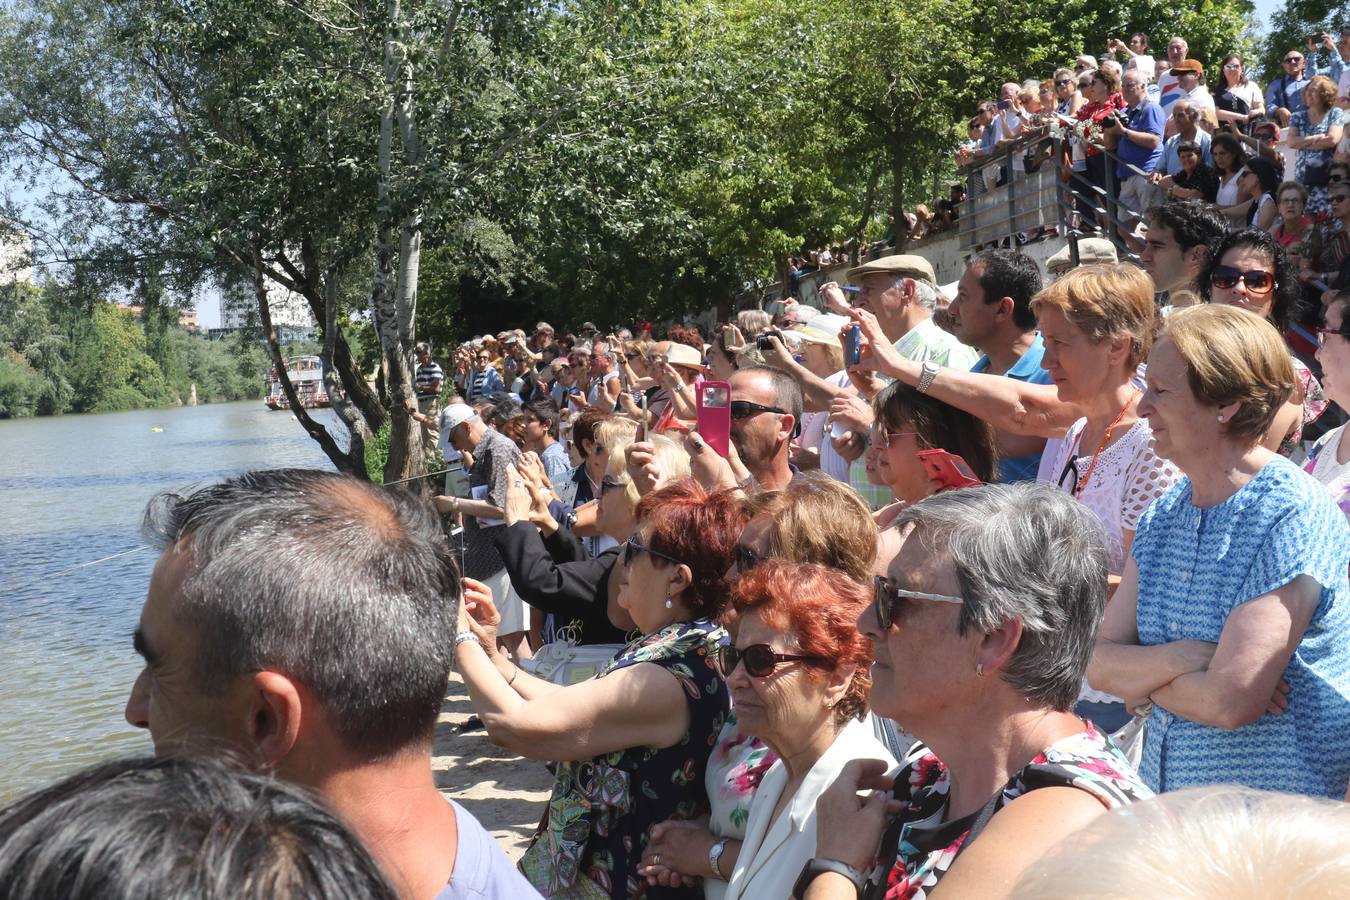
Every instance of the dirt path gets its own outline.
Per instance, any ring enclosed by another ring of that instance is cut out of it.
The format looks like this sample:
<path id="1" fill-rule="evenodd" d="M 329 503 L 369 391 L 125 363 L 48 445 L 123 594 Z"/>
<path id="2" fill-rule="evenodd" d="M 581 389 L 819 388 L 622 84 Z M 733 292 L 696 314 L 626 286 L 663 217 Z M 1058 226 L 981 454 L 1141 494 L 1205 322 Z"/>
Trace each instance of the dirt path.
<path id="1" fill-rule="evenodd" d="M 454 729 L 472 714 L 472 708 L 460 676 L 453 674 L 434 739 L 433 762 L 438 786 L 443 793 L 465 807 L 494 835 L 513 861 L 523 853 L 539 822 L 552 787 L 552 777 L 540 762 L 523 759 L 491 744 L 482 729 L 462 734 Z"/>

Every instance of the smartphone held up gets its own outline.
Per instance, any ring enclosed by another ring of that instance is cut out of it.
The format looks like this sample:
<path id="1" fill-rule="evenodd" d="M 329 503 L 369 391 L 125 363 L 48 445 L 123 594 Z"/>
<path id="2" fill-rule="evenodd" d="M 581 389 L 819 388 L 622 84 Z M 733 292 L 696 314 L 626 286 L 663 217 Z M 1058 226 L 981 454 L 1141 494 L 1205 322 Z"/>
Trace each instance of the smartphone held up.
<path id="1" fill-rule="evenodd" d="M 726 382 L 704 381 L 698 391 L 697 400 L 697 431 L 707 445 L 725 459 L 729 454 L 731 413 L 730 408 L 730 385 Z"/>

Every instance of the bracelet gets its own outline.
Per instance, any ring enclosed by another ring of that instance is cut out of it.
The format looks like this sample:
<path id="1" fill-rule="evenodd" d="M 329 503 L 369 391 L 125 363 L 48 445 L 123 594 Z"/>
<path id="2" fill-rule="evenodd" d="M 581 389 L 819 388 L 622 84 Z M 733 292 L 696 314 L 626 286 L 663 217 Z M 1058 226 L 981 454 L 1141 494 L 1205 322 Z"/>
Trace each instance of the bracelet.
<path id="1" fill-rule="evenodd" d="M 452 643 L 452 650 L 456 648 L 461 644 L 471 641 L 477 643 L 478 641 L 476 634 L 469 630 L 457 632 Z"/>
<path id="2" fill-rule="evenodd" d="M 508 679 L 507 683 L 508 687 L 512 686 L 514 682 L 518 676 L 520 672 L 520 668 L 513 664 L 513 672 L 510 679 Z"/>
<path id="3" fill-rule="evenodd" d="M 454 516 L 459 516 L 461 511 L 460 506 L 460 497 L 453 497 L 451 514 Z"/>

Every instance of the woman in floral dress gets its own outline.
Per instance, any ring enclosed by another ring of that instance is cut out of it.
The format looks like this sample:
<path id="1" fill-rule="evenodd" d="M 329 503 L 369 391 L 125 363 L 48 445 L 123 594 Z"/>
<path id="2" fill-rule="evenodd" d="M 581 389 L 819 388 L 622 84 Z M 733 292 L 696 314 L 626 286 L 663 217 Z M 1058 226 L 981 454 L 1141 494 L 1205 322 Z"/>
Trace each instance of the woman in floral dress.
<path id="1" fill-rule="evenodd" d="M 619 602 L 644 634 L 620 652 L 593 680 L 563 688 L 522 673 L 506 657 L 492 653 L 492 635 L 466 617 L 455 647 L 456 663 L 492 741 L 526 757 L 556 762 L 554 790 L 538 833 L 519 864 L 522 871 L 544 897 L 586 900 L 623 900 L 635 896 L 697 900 L 703 893 L 696 887 L 648 888 L 638 869 L 651 826 L 666 819 L 692 819 L 707 814 L 707 800 L 702 787 L 709 755 L 728 710 L 727 686 L 714 665 L 715 650 L 727 634 L 713 622 L 727 598 L 725 580 L 745 518 L 740 499 L 727 493 L 709 494 L 689 480 L 651 492 L 637 505 L 637 529 L 624 546 Z"/>

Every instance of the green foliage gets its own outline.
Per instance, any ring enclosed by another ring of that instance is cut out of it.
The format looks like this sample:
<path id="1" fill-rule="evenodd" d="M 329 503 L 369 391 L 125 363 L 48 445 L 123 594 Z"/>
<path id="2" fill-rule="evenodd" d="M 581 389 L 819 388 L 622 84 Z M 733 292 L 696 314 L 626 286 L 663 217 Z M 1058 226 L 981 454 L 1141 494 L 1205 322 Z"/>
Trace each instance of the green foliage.
<path id="1" fill-rule="evenodd" d="M 365 460 L 368 477 L 373 483 L 382 484 L 389 451 L 390 428 L 387 424 L 379 430 L 365 443 Z"/>
<path id="2" fill-rule="evenodd" d="M 0 418 L 14 418 L 33 415 L 39 404 L 47 384 L 40 374 L 32 369 L 20 354 L 0 350 Z"/>
<path id="3" fill-rule="evenodd" d="M 1270 28 L 1260 50 L 1260 71 L 1266 83 L 1279 78 L 1284 73 L 1280 61 L 1289 50 L 1298 50 L 1308 56 L 1310 69 L 1315 65 L 1328 63 L 1334 50 L 1321 49 L 1317 55 L 1310 53 L 1308 43 L 1310 37 L 1324 31 L 1330 33 L 1335 42 L 1342 29 L 1350 29 L 1350 7 L 1342 0 L 1290 0 L 1283 7 L 1275 12 L 1271 19 Z"/>

